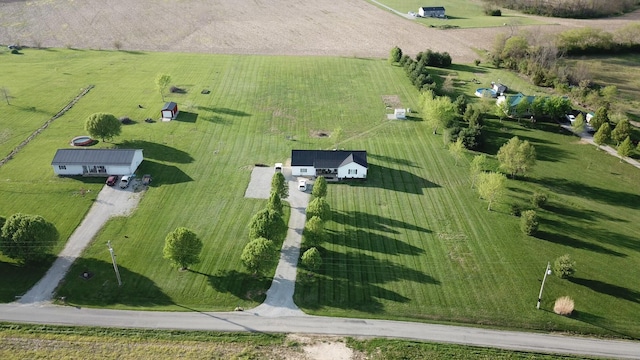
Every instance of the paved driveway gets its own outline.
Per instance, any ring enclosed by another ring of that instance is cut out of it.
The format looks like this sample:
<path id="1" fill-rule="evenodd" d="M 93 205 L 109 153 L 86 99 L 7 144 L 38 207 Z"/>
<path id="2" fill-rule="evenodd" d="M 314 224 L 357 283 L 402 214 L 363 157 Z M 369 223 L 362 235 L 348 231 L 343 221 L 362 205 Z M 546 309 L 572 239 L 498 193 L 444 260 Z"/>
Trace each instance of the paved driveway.
<path id="1" fill-rule="evenodd" d="M 116 186 L 112 187 L 104 186 L 91 208 L 79 226 L 72 234 L 68 240 L 65 247 L 43 278 L 18 300 L 18 303 L 25 304 L 41 303 L 51 301 L 55 291 L 76 258 L 80 256 L 98 232 L 110 217 L 128 215 L 137 205 L 142 194 L 135 191 L 138 179 L 126 189 L 121 189 Z"/>

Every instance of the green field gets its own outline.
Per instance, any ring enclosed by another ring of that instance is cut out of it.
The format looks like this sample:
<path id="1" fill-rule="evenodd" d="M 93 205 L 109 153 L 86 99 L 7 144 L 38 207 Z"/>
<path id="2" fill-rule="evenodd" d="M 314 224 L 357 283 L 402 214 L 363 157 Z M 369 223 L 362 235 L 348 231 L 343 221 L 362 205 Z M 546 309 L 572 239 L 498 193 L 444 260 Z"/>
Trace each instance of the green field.
<path id="1" fill-rule="evenodd" d="M 54 222 L 65 239 L 82 219 L 101 183 L 84 179 L 57 179 L 49 164 L 57 148 L 64 147 L 73 136 L 82 135 L 84 119 L 99 110 L 133 118 L 137 123 L 123 127 L 123 135 L 98 147 L 141 147 L 146 153 L 139 173 L 152 173 L 155 181 L 132 216 L 110 221 L 75 266 L 59 292 L 73 305 L 176 310 L 229 310 L 236 306 L 250 307 L 260 303 L 271 279 L 249 276 L 238 261 L 247 239 L 249 220 L 266 202 L 243 198 L 253 164 L 271 164 L 288 158 L 291 149 L 324 149 L 333 146 L 331 139 L 312 137 L 313 132 L 344 128 L 343 148 L 369 151 L 369 179 L 362 183 L 330 184 L 328 200 L 335 214 L 327 227 L 331 237 L 321 248 L 324 264 L 318 276 L 299 280 L 295 300 L 303 309 L 314 314 L 472 323 L 519 328 L 546 329 L 639 338 L 640 288 L 633 270 L 640 265 L 638 232 L 640 213 L 640 172 L 558 130 L 558 126 L 544 123 L 534 129 L 491 120 L 485 130 L 490 155 L 514 134 L 535 144 L 539 163 L 527 179 L 509 182 L 509 198 L 491 213 L 470 187 L 466 162 L 456 166 L 439 137 L 423 121 L 387 121 L 383 95 L 397 95 L 403 107 L 419 108 L 419 94 L 408 82 L 403 70 L 380 60 L 354 58 L 234 56 L 51 50 L 25 51 L 25 55 L 3 58 L 11 73 L 29 73 L 42 84 L 14 83 L 11 88 L 18 117 L 43 96 L 55 97 L 53 112 L 79 93 L 79 88 L 94 83 L 94 89 L 0 170 L 2 200 L 0 213 L 7 216 L 17 211 L 37 213 Z M 188 272 L 179 272 L 161 258 L 164 236 L 180 225 L 194 230 L 204 240 L 203 261 Z M 521 235 L 517 218 L 509 215 L 510 202 L 525 204 L 535 189 L 550 193 L 550 206 L 540 211 L 542 227 L 538 238 Z M 172 84 L 186 90 L 186 94 L 169 94 L 168 100 L 178 101 L 182 114 L 176 122 L 147 124 L 142 119 L 158 116 L 162 101 L 153 81 L 159 71 L 172 75 Z M 509 80 L 511 89 L 529 89 L 525 83 L 509 73 L 488 68 L 455 65 L 457 92 L 471 94 L 476 85 L 467 81 L 478 76 L 483 84 L 496 79 Z M 579 263 L 575 280 L 548 279 L 541 312 L 534 308 L 546 263 L 567 252 Z M 577 313 L 570 319 L 552 314 L 554 298 L 565 295 L 575 298 Z M 113 241 L 125 286 L 117 289 L 105 241 Z M 65 92 L 47 90 L 45 84 L 67 78 L 76 85 Z M 2 283 L 3 300 L 10 301 L 20 288 L 14 283 Z M 4 261 L 0 275 L 5 279 L 25 272 Z M 84 269 L 97 275 L 87 282 L 78 277 Z M 90 195 L 78 196 L 79 188 L 91 189 Z M 33 129 L 49 117 L 43 113 L 41 121 L 33 121 Z"/>
<path id="2" fill-rule="evenodd" d="M 432 26 L 436 27 L 447 26 L 466 28 L 494 27 L 507 25 L 527 25 L 544 24 L 544 23 L 529 17 L 522 16 L 521 13 L 506 9 L 502 9 L 502 16 L 488 16 L 484 14 L 481 2 L 462 0 L 451 0 L 444 2 L 436 0 L 378 0 L 378 2 L 403 13 L 413 12 L 417 14 L 419 7 L 444 6 L 447 19 L 423 18 L 416 18 L 416 21 L 427 26 Z"/>

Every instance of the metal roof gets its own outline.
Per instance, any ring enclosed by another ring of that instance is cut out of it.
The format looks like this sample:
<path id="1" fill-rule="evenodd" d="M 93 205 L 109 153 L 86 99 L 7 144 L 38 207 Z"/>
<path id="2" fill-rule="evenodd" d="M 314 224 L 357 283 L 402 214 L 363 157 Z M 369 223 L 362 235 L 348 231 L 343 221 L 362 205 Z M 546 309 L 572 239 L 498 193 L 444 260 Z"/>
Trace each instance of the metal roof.
<path id="1" fill-rule="evenodd" d="M 168 110 L 173 111 L 177 108 L 177 103 L 173 102 L 167 102 L 162 109 L 162 111 Z"/>
<path id="2" fill-rule="evenodd" d="M 367 156 L 366 151 L 360 150 L 356 151 L 336 150 L 292 150 L 291 159 L 291 166 L 312 166 L 316 168 L 338 168 L 351 162 L 355 162 L 368 169 Z"/>
<path id="3" fill-rule="evenodd" d="M 93 164 L 98 165 L 130 165 L 137 151 L 142 151 L 142 149 L 58 149 L 51 164 L 52 165 L 89 165 Z"/>

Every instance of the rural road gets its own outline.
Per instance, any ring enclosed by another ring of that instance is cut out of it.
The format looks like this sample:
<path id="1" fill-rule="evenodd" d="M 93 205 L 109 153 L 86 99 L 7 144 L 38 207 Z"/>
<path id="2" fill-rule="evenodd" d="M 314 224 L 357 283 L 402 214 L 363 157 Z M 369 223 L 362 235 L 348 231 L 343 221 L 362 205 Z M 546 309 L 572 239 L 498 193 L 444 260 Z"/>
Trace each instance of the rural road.
<path id="1" fill-rule="evenodd" d="M 447 343 L 451 343 L 537 352 L 587 355 L 612 358 L 640 359 L 640 342 L 605 340 L 588 338 L 509 331 L 396 321 L 305 316 L 266 317 L 244 312 L 222 313 L 186 312 L 162 312 L 94 309 L 84 309 L 71 306 L 55 306 L 51 305 L 39 306 L 13 304 L 0 305 L 0 317 L 2 321 L 26 323 L 134 328 L 197 330 L 296 333 L 330 335 L 400 338 Z"/>

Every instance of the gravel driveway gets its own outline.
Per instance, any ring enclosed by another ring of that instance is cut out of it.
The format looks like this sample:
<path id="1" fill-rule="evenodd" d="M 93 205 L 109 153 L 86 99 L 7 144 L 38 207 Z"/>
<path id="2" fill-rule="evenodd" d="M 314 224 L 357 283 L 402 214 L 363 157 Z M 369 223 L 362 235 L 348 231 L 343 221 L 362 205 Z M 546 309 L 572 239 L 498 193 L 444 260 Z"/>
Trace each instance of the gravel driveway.
<path id="1" fill-rule="evenodd" d="M 133 184 L 125 190 L 116 186 L 112 187 L 104 186 L 94 203 L 79 226 L 72 234 L 68 240 L 65 247 L 44 277 L 16 302 L 23 304 L 45 303 L 51 301 L 56 289 L 77 257 L 79 257 L 108 219 L 114 216 L 126 216 L 134 210 L 139 202 L 142 193 L 134 191 L 137 187 L 139 180 L 135 180 Z"/>

